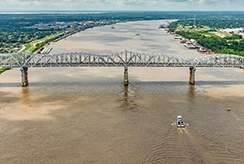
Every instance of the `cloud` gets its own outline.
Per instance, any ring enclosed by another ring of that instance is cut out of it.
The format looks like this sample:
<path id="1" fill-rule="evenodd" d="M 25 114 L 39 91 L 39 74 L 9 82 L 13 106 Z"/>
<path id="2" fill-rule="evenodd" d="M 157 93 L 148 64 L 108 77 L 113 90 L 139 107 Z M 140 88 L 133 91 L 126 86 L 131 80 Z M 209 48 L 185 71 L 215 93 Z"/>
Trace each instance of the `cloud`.
<path id="1" fill-rule="evenodd" d="M 204 3 L 210 4 L 222 2 L 224 3 L 224 0 L 199 0 L 199 1 L 201 4 Z"/>
<path id="2" fill-rule="evenodd" d="M 83 6 L 130 6 L 143 5 L 147 5 L 152 6 L 157 4 L 160 0 L 4 0 L 2 1 L 6 1 L 2 3 L 14 6 L 55 6 L 53 7 L 60 6 L 78 6 L 76 5 Z"/>
<path id="3" fill-rule="evenodd" d="M 243 10 L 240 8 L 244 8 L 243 0 L 0 0 L 0 10 L 16 10 L 14 9 L 23 10 L 71 10 L 75 9 L 76 10 L 148 10 L 146 9 L 163 11 L 166 10 L 183 10 L 187 11 L 206 10 L 236 10 L 237 7 L 239 10 Z"/>
<path id="4" fill-rule="evenodd" d="M 189 0 L 168 0 L 166 1 L 173 2 L 185 2 Z"/>

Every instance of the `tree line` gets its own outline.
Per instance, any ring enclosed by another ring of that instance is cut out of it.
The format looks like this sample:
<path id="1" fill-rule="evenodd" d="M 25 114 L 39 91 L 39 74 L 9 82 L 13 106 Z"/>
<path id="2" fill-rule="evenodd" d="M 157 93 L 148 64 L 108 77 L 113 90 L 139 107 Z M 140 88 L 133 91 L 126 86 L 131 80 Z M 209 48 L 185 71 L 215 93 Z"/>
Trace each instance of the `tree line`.
<path id="1" fill-rule="evenodd" d="M 190 39 L 194 39 L 198 42 L 197 43 L 213 51 L 224 54 L 234 54 L 242 56 L 244 56 L 244 40 L 236 41 L 236 37 L 237 38 L 241 37 L 238 35 L 234 35 L 230 37 L 223 38 L 211 36 L 212 37 L 206 37 L 206 36 L 201 34 L 201 32 L 193 32 L 177 31 L 176 33 L 186 38 Z"/>

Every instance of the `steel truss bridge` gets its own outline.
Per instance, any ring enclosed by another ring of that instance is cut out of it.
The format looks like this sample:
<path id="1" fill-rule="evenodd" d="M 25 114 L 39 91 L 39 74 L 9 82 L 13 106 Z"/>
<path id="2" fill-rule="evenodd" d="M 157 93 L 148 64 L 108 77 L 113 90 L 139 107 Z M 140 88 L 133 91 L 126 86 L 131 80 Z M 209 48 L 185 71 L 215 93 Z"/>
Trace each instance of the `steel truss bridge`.
<path id="1" fill-rule="evenodd" d="M 235 55 L 224 54 L 212 55 L 205 55 L 207 56 L 191 59 L 189 59 L 172 55 L 156 53 L 135 52 L 127 51 L 123 51 L 123 52 L 111 54 L 112 55 L 103 55 L 92 53 L 85 53 L 81 52 L 56 54 L 57 55 L 50 55 L 36 54 L 28 52 L 17 53 L 3 54 L 0 55 L 0 68 L 10 68 L 31 67 L 188 67 L 192 66 L 197 67 L 244 67 L 244 57 L 239 56 Z"/>
<path id="2" fill-rule="evenodd" d="M 5 54 L 0 55 L 0 68 L 20 68 L 21 72 L 22 80 L 22 86 L 28 86 L 28 68 L 33 67 L 124 67 L 124 85 L 129 85 L 128 74 L 128 67 L 190 67 L 190 75 L 189 84 L 195 84 L 195 75 L 196 67 L 224 67 L 243 68 L 244 64 L 244 57 L 239 56 L 235 55 L 222 54 L 214 55 L 209 55 L 202 57 L 191 59 L 189 59 L 172 55 L 156 53 L 152 53 L 123 51 L 123 52 L 111 54 L 112 55 L 103 55 L 91 53 L 76 52 L 74 53 L 66 53 L 51 55 L 36 54 L 28 52 Z"/>

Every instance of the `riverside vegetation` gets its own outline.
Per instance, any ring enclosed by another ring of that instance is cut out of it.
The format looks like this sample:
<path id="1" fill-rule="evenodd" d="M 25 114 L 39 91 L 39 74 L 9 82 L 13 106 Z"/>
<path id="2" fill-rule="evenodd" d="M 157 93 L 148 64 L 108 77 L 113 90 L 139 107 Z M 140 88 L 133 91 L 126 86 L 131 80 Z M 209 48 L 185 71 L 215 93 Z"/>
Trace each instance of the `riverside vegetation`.
<path id="1" fill-rule="evenodd" d="M 136 11 L 116 12 L 102 12 L 86 13 L 82 12 L 80 13 L 72 14 L 68 12 L 64 13 L 60 12 L 47 14 L 40 13 L 34 14 L 0 14 L 0 53 L 5 53 L 14 52 L 18 51 L 22 44 L 26 45 L 24 51 L 31 47 L 30 43 L 36 40 L 44 38 L 51 35 L 56 34 L 64 30 L 62 29 L 44 29 L 28 28 L 34 25 L 39 23 L 62 22 L 85 21 L 113 20 L 118 20 L 122 22 L 131 21 L 147 20 L 178 19 L 183 26 L 192 26 L 194 22 L 193 19 L 196 18 L 195 24 L 197 28 L 205 25 L 211 28 L 225 28 L 244 27 L 244 12 L 175 12 L 155 12 L 149 11 L 145 12 L 141 11 Z M 171 24 L 170 30 L 175 30 L 179 24 Z M 229 45 L 233 44 L 234 46 L 238 43 L 228 43 Z M 229 52 L 231 48 L 226 48 Z M 233 52 L 237 52 L 235 49 Z"/>
<path id="2" fill-rule="evenodd" d="M 195 39 L 197 43 L 209 49 L 218 53 L 225 54 L 233 54 L 237 55 L 244 56 L 244 40 L 242 36 L 240 35 L 234 34 L 234 32 L 229 33 L 220 31 L 219 29 L 222 28 L 237 28 L 244 27 L 244 21 L 243 17 L 226 17 L 229 19 L 220 19 L 220 18 L 216 20 L 181 20 L 171 23 L 168 27 L 171 32 L 175 32 L 180 35 L 186 38 L 191 39 Z M 220 34 L 224 34 L 225 36 L 226 37 L 221 37 L 214 34 L 213 32 L 217 32 Z"/>

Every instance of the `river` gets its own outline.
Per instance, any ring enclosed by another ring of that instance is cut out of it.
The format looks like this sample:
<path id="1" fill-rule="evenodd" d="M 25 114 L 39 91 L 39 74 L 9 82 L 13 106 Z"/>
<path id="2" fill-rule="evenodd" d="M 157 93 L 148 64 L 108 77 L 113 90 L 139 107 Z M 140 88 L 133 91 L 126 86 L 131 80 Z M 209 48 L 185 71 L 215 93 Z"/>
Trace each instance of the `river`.
<path id="1" fill-rule="evenodd" d="M 13 163 L 51 164 L 97 163 L 101 164 L 110 163 L 126 164 L 133 163 L 207 163 L 244 163 L 244 138 L 244 109 L 243 105 L 244 91 L 244 73 L 242 69 L 234 68 L 196 68 L 196 86 L 189 85 L 189 68 L 129 68 L 129 77 L 130 85 L 125 88 L 123 84 L 123 68 L 29 68 L 29 87 L 20 88 L 20 69 L 13 69 L 0 75 L 0 163 L 8 164 Z M 187 49 L 170 35 L 157 27 L 166 21 L 149 21 L 131 22 L 115 24 L 113 30 L 110 26 L 98 27 L 81 32 L 55 43 L 50 44 L 53 49 L 51 54 L 80 51 L 104 54 L 109 54 L 126 50 L 152 52 L 172 54 L 188 58 L 192 58 L 204 56 L 196 51 Z M 183 129 L 177 129 L 174 123 L 178 114 L 182 116 L 187 126 Z M 134 36 L 137 32 L 141 36 Z"/>

